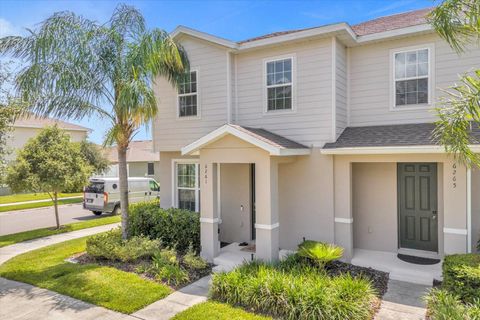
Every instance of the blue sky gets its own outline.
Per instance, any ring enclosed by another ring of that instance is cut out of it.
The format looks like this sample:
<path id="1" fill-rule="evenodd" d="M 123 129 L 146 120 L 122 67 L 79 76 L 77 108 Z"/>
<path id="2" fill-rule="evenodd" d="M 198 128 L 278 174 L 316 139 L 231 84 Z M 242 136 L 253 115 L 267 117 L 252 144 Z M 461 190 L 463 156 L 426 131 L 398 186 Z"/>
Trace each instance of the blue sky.
<path id="1" fill-rule="evenodd" d="M 126 3 L 136 6 L 144 15 L 149 27 L 158 27 L 170 32 L 178 25 L 183 25 L 232 40 L 241 40 L 272 32 L 316 26 L 338 22 L 346 22 L 353 24 L 378 17 L 428 7 L 436 4 L 440 1 L 424 0 L 395 0 L 391 1 L 381 0 L 289 1 L 129 1 L 68 1 L 64 0 L 50 1 L 11 1 L 1 0 L 0 5 L 0 37 L 13 34 L 22 34 L 25 28 L 32 28 L 55 12 L 69 10 L 100 22 L 105 22 L 110 16 L 117 3 Z M 98 119 L 94 118 L 75 122 L 93 129 L 89 139 L 100 144 L 108 125 Z M 141 129 L 135 139 L 150 139 L 150 133 L 145 129 Z"/>

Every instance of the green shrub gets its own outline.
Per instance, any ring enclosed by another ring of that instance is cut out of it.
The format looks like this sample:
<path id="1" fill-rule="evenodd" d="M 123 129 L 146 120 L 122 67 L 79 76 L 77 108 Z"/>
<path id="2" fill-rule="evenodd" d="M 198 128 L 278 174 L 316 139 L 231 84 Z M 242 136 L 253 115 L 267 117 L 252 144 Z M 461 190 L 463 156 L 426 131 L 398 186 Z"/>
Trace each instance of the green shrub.
<path id="1" fill-rule="evenodd" d="M 125 262 L 136 260 L 140 258 L 152 256 L 160 247 L 160 240 L 151 240 L 145 237 L 133 237 L 127 240 L 122 240 L 121 235 L 121 229 L 115 229 L 110 231 L 93 236 L 87 239 L 86 246 L 86 250 L 88 254 L 94 257 L 107 259 L 110 260 L 117 260 Z"/>
<path id="2" fill-rule="evenodd" d="M 369 281 L 359 278 L 354 278 L 349 275 L 330 277 L 323 271 L 293 258 L 288 258 L 286 263 L 270 264 L 255 261 L 241 266 L 228 273 L 217 273 L 213 275 L 210 294 L 213 299 L 235 305 L 242 306 L 247 309 L 285 319 L 317 319 L 342 320 L 371 319 L 377 299 L 374 291 Z"/>
<path id="3" fill-rule="evenodd" d="M 469 303 L 473 303 L 475 299 L 480 299 L 480 254 L 458 254 L 454 255 L 450 255 L 445 257 L 443 264 L 443 283 L 442 285 L 444 289 L 456 295 L 464 302 Z"/>
<path id="4" fill-rule="evenodd" d="M 480 319 L 480 303 L 478 299 L 475 304 L 464 304 L 460 301 L 459 297 L 445 290 L 433 289 L 426 297 L 429 319 L 434 320 L 476 320 Z"/>
<path id="5" fill-rule="evenodd" d="M 181 253 L 186 252 L 191 244 L 197 254 L 200 250 L 200 225 L 199 214 L 191 211 L 176 209 L 161 209 L 157 202 L 136 203 L 130 206 L 128 225 L 129 236 L 146 236 L 152 239 L 159 239 L 165 247 L 173 247 Z"/>
<path id="6" fill-rule="evenodd" d="M 298 255 L 312 260 L 318 265 L 322 267 L 326 264 L 332 261 L 337 260 L 341 258 L 343 254 L 343 248 L 330 244 L 308 240 L 306 240 L 298 246 Z"/>
<path id="7" fill-rule="evenodd" d="M 193 250 L 189 250 L 185 255 L 183 258 L 183 263 L 187 268 L 192 269 L 205 269 L 208 265 L 206 261 L 195 253 Z"/>
<path id="8" fill-rule="evenodd" d="M 178 265 L 178 261 L 176 252 L 172 249 L 162 249 L 161 251 L 155 252 L 152 258 L 153 265 L 156 266 L 160 267 L 166 264 L 171 264 Z"/>
<path id="9" fill-rule="evenodd" d="M 187 271 L 182 268 L 178 265 L 172 264 L 166 264 L 161 267 L 155 270 L 155 274 L 157 279 L 166 283 L 172 286 L 180 286 L 185 283 L 189 282 L 189 275 Z"/>

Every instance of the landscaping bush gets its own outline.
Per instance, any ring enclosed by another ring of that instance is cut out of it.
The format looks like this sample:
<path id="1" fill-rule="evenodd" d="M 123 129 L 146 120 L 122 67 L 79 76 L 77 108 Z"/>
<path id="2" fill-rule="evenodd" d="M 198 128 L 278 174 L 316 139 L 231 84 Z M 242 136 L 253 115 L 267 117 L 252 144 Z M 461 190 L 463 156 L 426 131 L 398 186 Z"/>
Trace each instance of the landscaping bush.
<path id="1" fill-rule="evenodd" d="M 199 256 L 191 249 L 185 254 L 183 258 L 183 262 L 187 268 L 192 269 L 205 269 L 208 265 L 208 264 L 204 259 Z"/>
<path id="2" fill-rule="evenodd" d="M 161 209 L 156 201 L 152 202 L 132 204 L 129 211 L 128 228 L 130 237 L 137 236 L 146 236 L 152 239 L 159 239 L 165 247 L 173 247 L 181 253 L 186 252 L 191 245 L 196 253 L 200 252 L 200 223 L 199 214 L 194 212 L 174 208 L 168 209 Z"/>
<path id="3" fill-rule="evenodd" d="M 298 246 L 298 255 L 312 260 L 321 267 L 323 267 L 328 263 L 337 260 L 341 258 L 343 254 L 343 248 L 334 245 L 310 240 L 306 240 Z"/>
<path id="4" fill-rule="evenodd" d="M 118 260 L 124 262 L 136 260 L 140 258 L 152 256 L 160 247 L 160 240 L 150 240 L 149 238 L 141 236 L 136 236 L 126 240 L 122 240 L 121 235 L 121 231 L 119 228 L 87 238 L 86 247 L 87 254 L 97 258 L 102 258 L 110 260 Z"/>
<path id="5" fill-rule="evenodd" d="M 455 255 L 450 255 L 445 257 L 443 264 L 443 281 L 442 288 L 457 296 L 465 303 L 474 303 L 474 299 L 480 299 L 480 254 L 457 254 Z"/>
<path id="6" fill-rule="evenodd" d="M 317 319 L 342 320 L 371 319 L 378 301 L 370 282 L 361 278 L 354 278 L 347 274 L 335 277 L 331 277 L 323 270 L 300 261 L 294 257 L 277 264 L 269 264 L 255 261 L 241 266 L 228 273 L 218 273 L 213 275 L 210 293 L 212 298 L 219 301 L 241 306 L 247 309 L 285 319 Z"/>
<path id="7" fill-rule="evenodd" d="M 179 264 L 176 253 L 173 249 L 168 250 L 164 249 L 154 254 L 152 258 L 152 266 L 151 271 L 155 276 L 156 280 L 162 281 L 170 285 L 175 286 L 179 286 L 189 281 L 190 278 L 188 272 L 182 268 Z"/>
<path id="8" fill-rule="evenodd" d="M 459 297 L 445 290 L 433 289 L 426 298 L 426 300 L 428 311 L 428 318 L 432 320 L 476 320 L 480 319 L 480 304 L 479 300 L 473 304 L 464 304 L 460 301 Z"/>

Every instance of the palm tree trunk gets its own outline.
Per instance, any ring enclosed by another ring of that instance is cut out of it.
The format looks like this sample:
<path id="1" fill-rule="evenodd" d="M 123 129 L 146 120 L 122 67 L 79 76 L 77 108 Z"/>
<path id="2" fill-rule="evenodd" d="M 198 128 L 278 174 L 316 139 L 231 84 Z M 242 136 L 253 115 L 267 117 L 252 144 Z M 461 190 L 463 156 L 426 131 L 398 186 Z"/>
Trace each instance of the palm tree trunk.
<path id="1" fill-rule="evenodd" d="M 122 238 L 126 239 L 128 235 L 127 225 L 128 221 L 128 177 L 126 156 L 127 148 L 121 145 L 117 145 L 118 156 L 119 178 L 120 199 L 121 217 Z"/>
<path id="2" fill-rule="evenodd" d="M 56 223 L 56 228 L 59 229 L 60 227 L 59 217 L 58 208 L 58 194 L 55 190 L 55 192 L 53 192 L 54 199 L 53 199 L 54 204 L 54 208 Z"/>

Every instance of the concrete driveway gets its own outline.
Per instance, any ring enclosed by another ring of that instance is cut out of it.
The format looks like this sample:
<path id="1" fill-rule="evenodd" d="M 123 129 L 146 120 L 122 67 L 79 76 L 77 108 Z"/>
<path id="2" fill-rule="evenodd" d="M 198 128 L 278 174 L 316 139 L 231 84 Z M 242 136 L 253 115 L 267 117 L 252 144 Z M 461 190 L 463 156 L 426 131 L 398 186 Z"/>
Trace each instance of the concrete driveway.
<path id="1" fill-rule="evenodd" d="M 30 209 L 6 212 L 0 213 L 0 235 L 10 234 L 25 231 L 41 228 L 55 226 L 55 222 L 54 207 L 45 207 L 43 208 Z M 84 221 L 98 218 L 89 211 L 82 208 L 82 203 L 59 206 L 60 223 L 65 224 Z"/>

